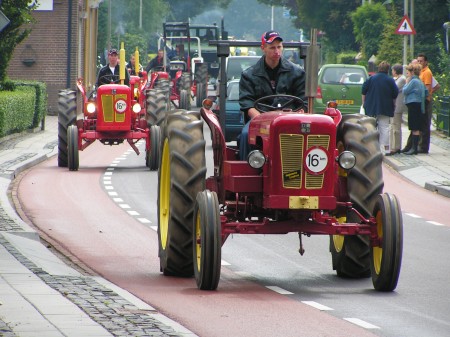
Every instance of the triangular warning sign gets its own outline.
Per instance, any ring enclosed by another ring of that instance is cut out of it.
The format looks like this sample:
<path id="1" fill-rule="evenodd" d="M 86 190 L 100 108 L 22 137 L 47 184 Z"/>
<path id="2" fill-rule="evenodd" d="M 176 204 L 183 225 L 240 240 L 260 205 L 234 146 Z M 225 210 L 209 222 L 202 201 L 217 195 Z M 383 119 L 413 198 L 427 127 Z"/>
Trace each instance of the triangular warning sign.
<path id="1" fill-rule="evenodd" d="M 409 19 L 407 15 L 405 15 L 402 19 L 400 23 L 397 28 L 396 32 L 395 33 L 397 34 L 410 35 L 414 35 L 417 33 L 416 32 Z"/>

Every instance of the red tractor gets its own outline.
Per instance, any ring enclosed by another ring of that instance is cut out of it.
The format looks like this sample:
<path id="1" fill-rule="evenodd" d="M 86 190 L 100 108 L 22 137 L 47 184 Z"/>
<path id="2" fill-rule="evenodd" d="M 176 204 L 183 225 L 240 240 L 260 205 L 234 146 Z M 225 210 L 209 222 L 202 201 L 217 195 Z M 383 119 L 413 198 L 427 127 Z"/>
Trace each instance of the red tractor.
<path id="1" fill-rule="evenodd" d="M 130 85 L 119 84 L 125 79 L 125 52 L 123 47 L 120 52 L 120 76 L 110 75 L 109 84 L 102 85 L 88 97 L 81 79 L 77 80 L 77 87 L 82 96 L 83 110 L 82 118 L 77 119 L 76 104 L 76 93 L 71 90 L 64 90 L 59 93 L 58 132 L 58 167 L 68 167 L 72 172 L 79 169 L 79 151 L 83 151 L 97 139 L 105 145 L 117 145 L 122 143 L 126 140 L 139 156 L 140 152 L 136 145 L 139 140 L 145 140 L 146 164 L 151 170 L 158 170 L 160 150 L 160 127 L 153 122 L 144 108 L 148 103 L 143 93 L 146 91 L 147 77 L 145 72 L 138 76 L 130 76 Z"/>
<path id="2" fill-rule="evenodd" d="M 199 289 L 213 290 L 218 287 L 221 269 L 221 248 L 231 234 L 284 234 L 296 231 L 299 236 L 300 254 L 304 254 L 303 237 L 314 235 L 329 235 L 332 266 L 338 276 L 356 278 L 372 276 L 373 286 L 377 291 L 392 291 L 397 287 L 402 257 L 403 224 L 399 201 L 395 195 L 383 193 L 382 161 L 375 119 L 362 115 L 342 115 L 335 105 L 331 104 L 323 114 L 300 113 L 304 101 L 292 96 L 278 95 L 263 98 L 255 102 L 255 107 L 264 113 L 250 121 L 249 142 L 254 148 L 246 161 L 239 161 L 238 147 L 226 142 L 217 115 L 211 110 L 212 102 L 206 98 L 200 112 L 178 111 L 168 116 L 163 134 L 158 193 L 158 228 L 160 269 L 164 275 L 188 277 L 194 275 Z M 214 175 L 206 177 L 205 143 L 202 117 L 211 131 L 214 162 Z"/>

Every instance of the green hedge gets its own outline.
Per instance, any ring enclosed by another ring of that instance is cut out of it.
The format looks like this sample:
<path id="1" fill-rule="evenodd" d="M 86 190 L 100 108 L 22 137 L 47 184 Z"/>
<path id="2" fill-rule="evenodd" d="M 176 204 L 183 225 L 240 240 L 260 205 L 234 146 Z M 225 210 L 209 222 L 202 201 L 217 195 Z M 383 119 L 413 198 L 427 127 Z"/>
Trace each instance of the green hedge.
<path id="1" fill-rule="evenodd" d="M 45 116 L 47 112 L 47 95 L 46 86 L 44 83 L 32 81 L 15 81 L 16 88 L 14 91 L 0 91 L 0 137 L 11 134 L 20 132 L 38 127 Z"/>

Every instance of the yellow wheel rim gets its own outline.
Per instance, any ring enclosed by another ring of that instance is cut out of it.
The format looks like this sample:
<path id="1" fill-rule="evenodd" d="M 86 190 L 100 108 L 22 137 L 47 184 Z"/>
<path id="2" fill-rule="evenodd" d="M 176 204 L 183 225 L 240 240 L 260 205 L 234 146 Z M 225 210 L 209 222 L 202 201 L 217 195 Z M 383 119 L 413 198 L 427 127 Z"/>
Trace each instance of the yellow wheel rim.
<path id="1" fill-rule="evenodd" d="M 200 271 L 201 261 L 201 222 L 200 211 L 198 211 L 195 223 L 195 241 L 196 239 L 195 248 L 195 253 L 197 264 L 197 271 L 201 272 Z"/>
<path id="2" fill-rule="evenodd" d="M 341 235 L 333 235 L 332 237 L 335 251 L 339 254 L 342 250 L 343 249 L 345 236 Z M 345 223 L 347 220 L 348 219 L 344 216 L 337 218 L 337 219 L 339 223 Z"/>
<path id="3" fill-rule="evenodd" d="M 171 180 L 170 171 L 170 161 L 168 139 L 166 138 L 164 142 L 163 149 L 161 164 L 159 199 L 159 231 L 161 246 L 165 250 L 167 244 L 168 230 L 169 217 L 170 205 L 170 184 Z"/>
<path id="4" fill-rule="evenodd" d="M 377 275 L 380 273 L 382 260 L 383 251 L 382 247 L 373 247 L 373 261 L 374 269 Z M 382 216 L 382 212 L 378 211 L 375 218 L 376 218 L 377 230 L 378 235 L 380 242 L 382 241 L 383 237 Z"/>

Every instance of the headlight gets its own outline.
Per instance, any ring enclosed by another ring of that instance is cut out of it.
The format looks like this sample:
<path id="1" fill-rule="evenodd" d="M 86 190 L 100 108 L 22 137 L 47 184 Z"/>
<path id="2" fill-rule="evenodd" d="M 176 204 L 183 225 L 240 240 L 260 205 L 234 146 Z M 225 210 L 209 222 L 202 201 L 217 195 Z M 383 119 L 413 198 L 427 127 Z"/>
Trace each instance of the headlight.
<path id="1" fill-rule="evenodd" d="M 257 150 L 254 150 L 249 153 L 247 161 L 252 168 L 260 169 L 259 168 L 263 167 L 266 161 L 266 159 L 264 155 L 261 151 Z"/>
<path id="2" fill-rule="evenodd" d="M 96 111 L 96 107 L 94 103 L 88 103 L 86 106 L 86 111 L 89 113 L 94 113 Z"/>
<path id="3" fill-rule="evenodd" d="M 356 158 L 354 154 L 352 152 L 348 151 L 344 151 L 339 155 L 338 160 L 338 162 L 340 167 L 346 170 L 348 170 L 354 167 L 356 163 Z"/>
<path id="4" fill-rule="evenodd" d="M 139 113 L 141 111 L 141 107 L 140 104 L 136 103 L 137 104 L 134 104 L 132 109 L 134 113 Z"/>

